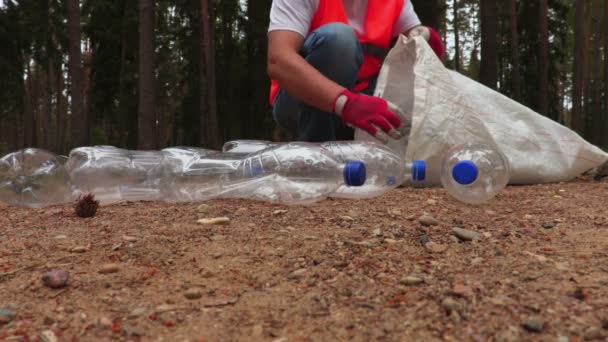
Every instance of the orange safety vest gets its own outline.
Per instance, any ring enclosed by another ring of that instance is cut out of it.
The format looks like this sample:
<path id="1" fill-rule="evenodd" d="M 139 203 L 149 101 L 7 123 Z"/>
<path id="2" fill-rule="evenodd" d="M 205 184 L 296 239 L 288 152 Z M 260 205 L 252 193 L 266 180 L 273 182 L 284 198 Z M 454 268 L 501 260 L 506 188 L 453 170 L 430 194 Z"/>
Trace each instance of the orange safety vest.
<path id="1" fill-rule="evenodd" d="M 365 34 L 356 33 L 362 46 L 364 59 L 359 71 L 357 82 L 352 91 L 361 91 L 368 87 L 369 81 L 379 73 L 383 62 L 390 49 L 393 29 L 402 12 L 406 0 L 368 0 L 365 24 Z M 309 34 L 324 25 L 334 23 L 341 23 L 348 24 L 348 19 L 341 0 L 320 0 L 319 5 L 312 20 Z M 270 104 L 272 105 L 279 90 L 280 86 L 277 81 L 271 79 L 270 100 Z"/>

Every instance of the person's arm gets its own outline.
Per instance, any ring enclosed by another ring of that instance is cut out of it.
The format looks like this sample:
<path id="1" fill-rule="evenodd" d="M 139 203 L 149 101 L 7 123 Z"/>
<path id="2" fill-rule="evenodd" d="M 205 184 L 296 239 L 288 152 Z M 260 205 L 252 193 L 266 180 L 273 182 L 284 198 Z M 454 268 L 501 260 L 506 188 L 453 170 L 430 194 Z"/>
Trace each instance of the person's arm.
<path id="1" fill-rule="evenodd" d="M 275 80 L 292 96 L 307 104 L 329 113 L 334 113 L 341 117 L 345 125 L 361 128 L 377 138 L 378 128 L 394 137 L 401 136 L 397 130 L 402 125 L 399 117 L 389 110 L 387 102 L 381 98 L 353 93 L 327 78 L 305 60 L 299 53 L 304 40 L 300 34 L 285 30 L 274 30 L 269 33 L 268 61 L 267 70 L 269 77 Z"/>
<path id="2" fill-rule="evenodd" d="M 345 88 L 327 78 L 305 60 L 299 53 L 304 41 L 303 37 L 299 34 L 295 32 L 283 30 L 269 32 L 268 65 L 268 74 L 271 79 L 275 79 L 291 95 L 305 103 L 326 112 L 334 112 L 334 101 Z"/>

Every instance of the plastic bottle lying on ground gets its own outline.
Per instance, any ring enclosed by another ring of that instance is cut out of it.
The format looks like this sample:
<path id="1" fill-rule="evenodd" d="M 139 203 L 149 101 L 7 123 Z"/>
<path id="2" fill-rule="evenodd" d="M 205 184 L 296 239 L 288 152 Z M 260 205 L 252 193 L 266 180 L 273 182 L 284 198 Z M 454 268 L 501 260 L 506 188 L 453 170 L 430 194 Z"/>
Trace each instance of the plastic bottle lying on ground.
<path id="1" fill-rule="evenodd" d="M 234 178 L 232 174 L 236 173 L 240 161 L 239 156 L 222 154 L 217 151 L 188 147 L 176 147 L 162 150 L 163 157 L 161 165 L 160 188 L 162 199 L 168 202 L 190 202 L 203 201 L 219 197 L 224 191 L 230 178 Z"/>
<path id="2" fill-rule="evenodd" d="M 33 148 L 27 148 L 6 155 L 0 161 L 0 201 L 21 207 L 38 208 L 68 202 L 73 199 L 71 186 L 69 177 L 64 164 L 66 160 L 65 156 L 59 156 L 46 150 Z"/>
<path id="3" fill-rule="evenodd" d="M 159 182 L 160 178 L 160 165 L 163 154 L 159 151 L 137 151 L 122 149 L 110 146 L 78 147 L 70 152 L 66 167 L 72 183 L 76 188 L 75 193 L 93 193 L 102 204 L 108 204 L 123 201 L 156 200 L 160 198 Z"/>
<path id="4" fill-rule="evenodd" d="M 305 143 L 289 143 L 266 148 L 247 155 L 241 154 L 218 153 L 199 157 L 193 156 L 181 157 L 184 162 L 181 170 L 168 170 L 164 165 L 161 186 L 164 195 L 174 201 L 188 201 L 215 198 L 246 198 L 288 205 L 298 205 L 314 203 L 327 197 L 342 185 L 353 187 L 364 185 L 366 174 L 366 168 L 364 163 L 356 161 L 341 162 L 330 152 L 313 144 Z M 176 164 L 166 162 L 166 156 L 162 164 Z M 180 159 L 175 154 L 171 159 Z"/>
<path id="5" fill-rule="evenodd" d="M 372 142 L 352 141 L 338 141 L 315 144 L 330 151 L 342 163 L 349 161 L 362 161 L 366 167 L 366 181 L 364 185 L 359 187 L 340 186 L 330 197 L 357 199 L 363 199 L 377 197 L 391 190 L 408 181 L 414 183 L 425 179 L 426 168 L 424 161 L 405 162 L 394 153 L 387 146 Z M 281 144 L 266 141 L 244 140 L 236 140 L 225 143 L 222 150 L 228 153 L 240 153 L 263 149 L 274 146 L 278 146 Z"/>
<path id="6" fill-rule="evenodd" d="M 505 188 L 509 181 L 510 175 L 510 166 L 508 158 L 500 151 L 496 149 L 486 145 L 470 143 L 455 146 L 445 153 L 442 162 L 440 179 L 443 186 L 453 197 L 463 202 L 473 204 L 479 204 L 488 201 L 494 197 Z"/>

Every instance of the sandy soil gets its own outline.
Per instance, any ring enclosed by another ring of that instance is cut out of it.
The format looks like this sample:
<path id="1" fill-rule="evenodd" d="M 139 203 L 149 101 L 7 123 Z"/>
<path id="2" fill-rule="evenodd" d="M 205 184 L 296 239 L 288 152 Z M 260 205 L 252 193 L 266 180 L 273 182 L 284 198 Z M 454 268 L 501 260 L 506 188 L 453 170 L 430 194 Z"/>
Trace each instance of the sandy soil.
<path id="1" fill-rule="evenodd" d="M 118 340 L 163 341 L 427 341 L 561 341 L 604 340 L 608 333 L 608 183 L 583 179 L 570 183 L 509 188 L 484 206 L 469 206 L 455 201 L 442 189 L 398 189 L 382 197 L 364 201 L 328 200 L 307 207 L 284 207 L 242 200 L 219 200 L 202 204 L 127 203 L 102 207 L 94 219 L 77 218 L 71 205 L 34 210 L 18 209 L 0 204 L 0 341 L 85 341 Z M 66 286 L 53 289 L 42 284 L 43 273 L 60 269 L 70 272 Z M 473 241 L 464 241 L 454 235 L 453 227 L 465 228 Z M 200 219 L 227 217 L 207 225 L 196 222 Z"/>

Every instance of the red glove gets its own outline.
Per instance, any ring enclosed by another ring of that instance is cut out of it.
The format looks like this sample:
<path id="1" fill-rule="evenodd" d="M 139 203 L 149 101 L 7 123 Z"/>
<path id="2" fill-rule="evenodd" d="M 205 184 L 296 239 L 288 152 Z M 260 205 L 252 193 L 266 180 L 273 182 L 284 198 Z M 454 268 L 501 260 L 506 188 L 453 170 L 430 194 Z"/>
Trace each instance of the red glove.
<path id="1" fill-rule="evenodd" d="M 367 96 L 367 95 L 353 93 L 345 89 L 343 92 L 339 94 L 334 103 L 334 112 L 341 117 L 344 124 L 348 126 L 359 128 L 367 132 L 371 135 L 377 138 L 378 131 L 377 127 L 381 129 L 388 134 L 394 137 L 400 134 L 397 130 L 401 125 L 401 121 L 398 116 L 389 110 L 387 101 L 378 97 Z"/>

